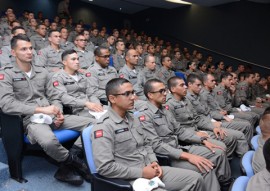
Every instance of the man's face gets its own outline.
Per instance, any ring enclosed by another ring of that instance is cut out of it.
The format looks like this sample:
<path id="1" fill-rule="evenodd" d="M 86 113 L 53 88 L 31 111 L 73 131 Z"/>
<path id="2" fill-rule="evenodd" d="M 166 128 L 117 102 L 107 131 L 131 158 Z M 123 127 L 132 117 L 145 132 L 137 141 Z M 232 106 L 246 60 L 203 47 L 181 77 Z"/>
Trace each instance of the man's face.
<path id="1" fill-rule="evenodd" d="M 66 26 L 67 22 L 67 20 L 66 19 L 62 19 L 61 21 L 61 25 L 64 26 Z"/>
<path id="2" fill-rule="evenodd" d="M 136 48 L 136 50 L 140 56 L 143 52 L 143 49 L 141 45 L 138 45 Z"/>
<path id="3" fill-rule="evenodd" d="M 67 55 L 66 59 L 64 60 L 63 61 L 64 67 L 65 65 L 65 70 L 75 72 L 80 68 L 79 59 L 78 55 L 76 54 L 78 53 L 72 53 L 74 54 Z"/>
<path id="4" fill-rule="evenodd" d="M 15 21 L 16 18 L 14 14 L 12 13 L 11 13 L 7 15 L 7 18 L 9 22 L 11 22 Z"/>
<path id="5" fill-rule="evenodd" d="M 34 18 L 34 14 L 33 13 L 29 13 L 28 18 L 29 20 Z"/>
<path id="6" fill-rule="evenodd" d="M 49 19 L 45 19 L 44 21 L 44 25 L 47 27 L 51 26 L 50 25 Z"/>
<path id="7" fill-rule="evenodd" d="M 60 33 L 61 38 L 63 39 L 67 39 L 68 37 L 68 30 L 64 28 L 63 28 Z"/>
<path id="8" fill-rule="evenodd" d="M 187 86 L 185 84 L 184 80 L 180 79 L 177 80 L 177 84 L 176 86 L 172 88 L 172 92 L 176 94 L 182 98 L 186 96 L 187 92 Z"/>
<path id="9" fill-rule="evenodd" d="M 194 62 L 193 61 L 189 67 L 190 70 L 195 71 L 197 67 L 196 63 Z"/>
<path id="10" fill-rule="evenodd" d="M 231 76 L 226 77 L 228 78 L 221 80 L 223 81 L 226 88 L 230 88 L 233 82 L 233 77 Z"/>
<path id="11" fill-rule="evenodd" d="M 51 22 L 50 29 L 53 30 L 57 30 L 57 23 L 53 22 L 52 24 Z"/>
<path id="12" fill-rule="evenodd" d="M 148 47 L 148 51 L 150 54 L 154 54 L 155 53 L 155 49 L 154 46 L 150 46 Z"/>
<path id="13" fill-rule="evenodd" d="M 172 68 L 172 62 L 170 58 L 169 57 L 165 57 L 163 62 L 162 63 L 163 65 L 169 68 Z"/>
<path id="14" fill-rule="evenodd" d="M 215 66 L 213 64 L 209 69 L 210 74 L 211 73 L 214 73 L 215 71 Z"/>
<path id="15" fill-rule="evenodd" d="M 232 73 L 233 77 L 232 78 L 232 85 L 236 85 L 238 81 L 238 78 L 236 74 L 234 73 Z"/>
<path id="16" fill-rule="evenodd" d="M 26 34 L 25 30 L 23 29 L 18 29 L 14 32 L 14 36 L 17 36 L 19 34 Z"/>
<path id="17" fill-rule="evenodd" d="M 224 65 L 225 67 L 224 62 L 220 62 L 219 64 L 219 68 L 222 70 L 224 70 Z"/>
<path id="18" fill-rule="evenodd" d="M 207 79 L 205 83 L 203 84 L 211 90 L 213 90 L 215 88 L 216 82 L 216 81 L 213 75 L 207 75 Z"/>
<path id="19" fill-rule="evenodd" d="M 251 74 L 247 79 L 248 84 L 251 85 L 255 83 L 255 79 L 254 74 Z"/>
<path id="20" fill-rule="evenodd" d="M 176 52 L 175 54 L 175 58 L 178 60 L 182 59 L 181 58 L 181 56 L 180 52 Z"/>
<path id="21" fill-rule="evenodd" d="M 30 20 L 30 24 L 32 27 L 36 27 L 37 25 L 36 19 L 32 19 Z"/>
<path id="22" fill-rule="evenodd" d="M 166 102 L 166 98 L 167 92 L 164 84 L 163 83 L 159 83 L 157 82 L 152 84 L 152 90 L 149 94 L 148 92 L 149 100 L 151 100 L 158 105 L 165 104 Z"/>
<path id="23" fill-rule="evenodd" d="M 125 46 L 123 42 L 118 42 L 118 43 L 116 47 L 117 50 L 124 51 L 125 50 Z"/>
<path id="24" fill-rule="evenodd" d="M 119 31 L 115 31 L 113 34 L 113 35 L 115 38 L 116 40 L 119 36 Z"/>
<path id="25" fill-rule="evenodd" d="M 97 63 L 99 63 L 101 67 L 105 68 L 106 67 L 109 65 L 110 53 L 108 49 L 101 49 L 100 52 L 101 50 L 101 55 L 99 56 L 94 57 L 96 58 Z"/>
<path id="26" fill-rule="evenodd" d="M 49 40 L 51 44 L 55 45 L 59 45 L 60 43 L 60 33 L 57 31 L 54 32 L 53 31 L 48 39 Z"/>
<path id="27" fill-rule="evenodd" d="M 45 37 L 46 33 L 46 26 L 44 25 L 40 25 L 38 29 L 37 28 L 37 33 L 43 37 Z"/>
<path id="28" fill-rule="evenodd" d="M 83 28 L 82 29 L 82 25 L 77 25 L 75 29 L 75 30 L 77 33 L 81 33 Z"/>
<path id="29" fill-rule="evenodd" d="M 138 63 L 138 55 L 137 51 L 133 49 L 134 50 L 129 50 L 129 54 L 126 55 L 126 62 L 132 64 L 130 65 L 136 66 Z"/>
<path id="30" fill-rule="evenodd" d="M 167 56 L 168 52 L 167 49 L 163 49 L 161 53 L 161 56 Z"/>
<path id="31" fill-rule="evenodd" d="M 255 81 L 258 82 L 260 81 L 260 74 L 259 73 L 255 73 Z"/>
<path id="32" fill-rule="evenodd" d="M 206 68 L 206 64 L 203 64 L 200 69 L 202 72 L 206 72 L 207 66 Z"/>
<path id="33" fill-rule="evenodd" d="M 202 82 L 199 80 L 197 79 L 193 82 L 195 83 L 188 83 L 188 87 L 194 94 L 199 95 L 200 92 L 202 88 Z"/>
<path id="34" fill-rule="evenodd" d="M 90 36 L 89 31 L 84 31 L 84 33 L 83 34 L 86 40 L 89 40 Z"/>
<path id="35" fill-rule="evenodd" d="M 239 65 L 238 68 L 239 72 L 244 72 L 245 68 L 244 65 Z"/>
<path id="36" fill-rule="evenodd" d="M 113 106 L 117 107 L 119 110 L 126 111 L 131 110 L 134 108 L 134 104 L 135 96 L 133 93 L 134 91 L 133 87 L 131 83 L 123 83 L 118 89 L 117 94 L 127 94 L 125 95 L 111 95 L 110 94 L 109 99 Z"/>
<path id="37" fill-rule="evenodd" d="M 17 61 L 24 63 L 30 63 L 32 60 L 33 55 L 32 52 L 32 46 L 31 42 L 23 41 L 24 40 L 19 40 L 18 39 L 17 44 L 15 48 L 11 50 L 12 55 L 16 58 Z"/>
<path id="38" fill-rule="evenodd" d="M 77 47 L 83 49 L 85 48 L 86 44 L 86 40 L 84 36 L 82 35 L 80 35 L 76 37 L 75 42 L 74 42 Z"/>
<path id="39" fill-rule="evenodd" d="M 98 35 L 98 31 L 99 30 L 96 29 L 92 30 L 91 34 L 92 32 L 92 35 L 96 37 Z"/>
<path id="40" fill-rule="evenodd" d="M 151 56 L 149 57 L 147 62 L 145 62 L 145 65 L 148 69 L 153 70 L 156 68 L 155 57 Z"/>
<path id="41" fill-rule="evenodd" d="M 113 45 L 115 41 L 115 37 L 113 36 L 109 36 L 107 40 L 109 44 L 109 45 Z"/>

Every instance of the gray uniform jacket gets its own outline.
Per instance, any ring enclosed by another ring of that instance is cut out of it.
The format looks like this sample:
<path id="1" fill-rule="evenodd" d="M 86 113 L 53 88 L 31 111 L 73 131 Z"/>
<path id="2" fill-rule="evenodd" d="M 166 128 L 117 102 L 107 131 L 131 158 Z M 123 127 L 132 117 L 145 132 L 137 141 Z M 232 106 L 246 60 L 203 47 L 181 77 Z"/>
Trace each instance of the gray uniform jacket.
<path id="1" fill-rule="evenodd" d="M 90 41 L 88 42 L 87 43 L 87 44 L 85 48 L 87 51 L 92 51 L 93 53 L 95 49 L 95 45 Z"/>
<path id="2" fill-rule="evenodd" d="M 50 85 L 53 90 L 54 88 L 54 93 L 53 95 L 60 100 L 64 104 L 62 105 L 71 106 L 72 108 L 73 114 L 80 114 L 84 109 L 88 111 L 88 110 L 89 109 L 85 108 L 85 103 L 88 101 L 92 102 L 99 103 L 99 101 L 93 94 L 93 88 L 91 88 L 87 78 L 90 76 L 87 74 L 77 73 L 78 77 L 78 81 L 76 81 L 68 74 L 63 70 L 61 70 L 59 71 L 53 75 L 52 80 Z"/>
<path id="3" fill-rule="evenodd" d="M 244 104 L 253 105 L 251 98 L 252 100 L 252 94 L 251 89 L 248 84 L 248 83 L 244 81 L 239 83 L 238 83 L 236 87 L 235 98 L 235 105 L 237 106 L 241 106 L 239 105 Z"/>
<path id="4" fill-rule="evenodd" d="M 74 43 L 75 39 L 78 34 L 76 31 L 71 31 L 69 34 L 67 41 L 68 40 L 70 42 Z"/>
<path id="5" fill-rule="evenodd" d="M 135 68 L 134 70 L 130 69 L 126 64 L 119 70 L 119 76 L 120 78 L 124 78 L 130 81 L 134 87 L 135 85 L 136 87 L 137 81 L 137 79 L 138 73 Z"/>
<path id="6" fill-rule="evenodd" d="M 90 41 L 96 46 L 98 46 L 98 38 L 99 37 L 90 35 L 89 41 Z"/>
<path id="7" fill-rule="evenodd" d="M 111 178 L 115 178 L 134 179 L 142 177 L 142 171 L 144 167 L 152 162 L 157 161 L 155 154 L 153 152 L 152 147 L 148 145 L 147 139 L 144 137 L 142 128 L 141 127 L 138 118 L 132 118 L 134 117 L 127 112 L 126 117 L 127 121 L 123 119 L 115 112 L 110 108 L 109 108 L 107 113 L 102 116 L 97 122 L 94 126 L 91 135 L 92 144 L 94 161 L 97 169 L 98 173 L 104 176 Z"/>
<path id="8" fill-rule="evenodd" d="M 260 135 L 258 141 L 258 147 L 253 156 L 252 162 L 252 166 L 255 174 L 256 173 L 257 173 L 263 170 L 266 166 L 266 165 L 263 153 L 263 147 L 265 143 L 265 140 L 263 140 L 262 135 Z"/>
<path id="9" fill-rule="evenodd" d="M 263 169 L 262 171 L 258 173 L 251 177 L 251 178 L 248 183 L 246 191 L 250 191 L 259 190 L 265 191 L 270 190 L 270 173 L 267 169 Z"/>
<path id="10" fill-rule="evenodd" d="M 180 72 L 184 72 L 186 68 L 187 67 L 185 63 L 180 60 L 176 60 L 175 57 L 172 61 L 174 67 L 173 67 L 175 70 Z"/>
<path id="11" fill-rule="evenodd" d="M 42 38 L 39 34 L 36 34 L 30 37 L 30 38 L 32 45 L 33 48 L 37 51 L 43 48 L 44 48 L 49 45 L 49 43 L 47 39 L 46 38 Z"/>
<path id="12" fill-rule="evenodd" d="M 105 68 L 102 68 L 96 61 L 92 66 L 87 69 L 87 72 L 89 72 L 90 77 L 88 78 L 91 84 L 92 89 L 93 87 L 94 95 L 99 99 L 106 99 L 105 89 L 106 85 L 111 79 L 119 77 L 118 76 L 117 72 L 114 67 L 109 66 Z"/>
<path id="13" fill-rule="evenodd" d="M 113 59 L 113 64 L 114 68 L 118 71 L 126 64 L 125 57 L 124 55 L 120 55 L 116 53 L 117 54 L 114 54 L 112 55 Z"/>
<path id="14" fill-rule="evenodd" d="M 151 141 L 152 146 L 154 151 L 157 153 L 169 156 L 174 159 L 178 159 L 183 151 L 182 148 L 189 150 L 190 146 L 183 147 L 179 144 L 179 140 L 189 143 L 193 143 L 200 144 L 202 140 L 197 136 L 195 131 L 187 130 L 181 126 L 179 122 L 177 122 L 172 114 L 169 110 L 168 105 L 160 109 L 155 106 L 149 102 L 148 102 L 139 109 L 140 113 L 139 112 L 140 117 L 139 118 L 144 131 L 146 135 Z"/>
<path id="15" fill-rule="evenodd" d="M 49 72 L 52 71 L 53 68 L 63 68 L 63 66 L 61 56 L 64 51 L 63 49 L 59 49 L 58 51 L 54 50 L 51 46 L 47 46 L 46 48 L 41 49 L 38 53 L 38 59 L 36 64 L 39 66 L 45 67 Z"/>
<path id="16" fill-rule="evenodd" d="M 90 67 L 92 64 L 93 66 L 94 60 L 94 56 L 93 52 L 85 50 L 84 51 L 80 50 L 76 47 L 73 49 L 78 52 L 77 53 L 79 58 L 80 67 L 83 69 L 86 69 Z"/>
<path id="17" fill-rule="evenodd" d="M 175 117 L 176 121 L 177 121 L 182 124 L 180 125 L 188 129 L 192 129 L 195 131 L 204 129 L 205 130 L 213 131 L 214 127 L 211 122 L 210 119 L 202 116 L 199 116 L 193 106 L 188 99 L 184 98 L 184 99 L 180 101 L 176 100 L 172 94 L 168 94 L 167 97 L 167 103 L 166 103 L 169 107 L 171 112 L 172 112 Z"/>
<path id="18" fill-rule="evenodd" d="M 60 44 L 60 48 L 64 50 L 68 50 L 76 48 L 75 47 L 75 46 L 72 42 L 68 41 L 65 42 L 61 41 Z"/>
<path id="19" fill-rule="evenodd" d="M 166 69 L 165 67 L 161 67 L 157 72 L 156 74 L 156 78 L 161 80 L 165 85 L 167 88 L 167 82 L 171 77 L 175 76 L 175 75 L 174 71 Z"/>

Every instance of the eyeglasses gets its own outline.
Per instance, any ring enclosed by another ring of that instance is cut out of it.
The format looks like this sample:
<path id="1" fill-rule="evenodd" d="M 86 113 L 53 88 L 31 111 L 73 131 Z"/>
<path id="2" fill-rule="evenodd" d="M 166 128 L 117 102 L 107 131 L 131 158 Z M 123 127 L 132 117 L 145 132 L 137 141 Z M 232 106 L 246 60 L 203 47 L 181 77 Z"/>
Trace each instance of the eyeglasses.
<path id="1" fill-rule="evenodd" d="M 110 55 L 101 55 L 97 57 L 105 58 L 106 58 L 106 59 L 110 57 Z"/>
<path id="2" fill-rule="evenodd" d="M 116 96 L 121 95 L 126 97 L 130 97 L 136 95 L 134 90 L 132 91 L 127 91 L 123 93 L 115 94 L 112 95 Z"/>
<path id="3" fill-rule="evenodd" d="M 161 89 L 157 91 L 149 92 L 151 93 L 155 93 L 166 94 L 164 93 L 168 90 L 164 88 L 165 89 Z"/>
<path id="4" fill-rule="evenodd" d="M 79 39 L 76 41 L 82 41 L 86 42 L 88 40 L 84 39 Z"/>

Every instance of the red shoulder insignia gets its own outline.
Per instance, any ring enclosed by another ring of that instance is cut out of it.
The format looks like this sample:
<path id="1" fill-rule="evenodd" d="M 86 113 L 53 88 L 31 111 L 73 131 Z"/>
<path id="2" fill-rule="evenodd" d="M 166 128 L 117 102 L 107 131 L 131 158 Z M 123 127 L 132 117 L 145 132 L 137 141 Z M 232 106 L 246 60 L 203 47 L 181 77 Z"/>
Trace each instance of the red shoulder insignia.
<path id="1" fill-rule="evenodd" d="M 91 73 L 89 72 L 85 74 L 86 77 L 90 77 L 91 75 Z"/>
<path id="2" fill-rule="evenodd" d="M 94 132 L 94 137 L 97 138 L 103 137 L 103 130 L 98 130 Z"/>
<path id="3" fill-rule="evenodd" d="M 145 116 L 143 115 L 139 117 L 140 121 L 145 121 Z"/>
<path id="4" fill-rule="evenodd" d="M 38 51 L 38 55 L 41 55 L 41 51 Z"/>
<path id="5" fill-rule="evenodd" d="M 221 95 L 222 93 L 222 91 L 218 91 L 217 94 L 217 95 Z"/>
<path id="6" fill-rule="evenodd" d="M 167 105 L 165 105 L 165 109 L 168 110 L 169 110 L 169 106 Z"/>
<path id="7" fill-rule="evenodd" d="M 239 89 L 244 90 L 245 90 L 245 87 L 242 87 Z"/>
<path id="8" fill-rule="evenodd" d="M 59 85 L 59 83 L 60 82 L 56 81 L 54 82 L 53 83 L 54 88 L 55 87 Z"/>
<path id="9" fill-rule="evenodd" d="M 0 80 L 4 80 L 4 74 L 0 74 Z"/>
<path id="10" fill-rule="evenodd" d="M 0 50 L 0 54 L 2 54 L 2 50 Z"/>
<path id="11" fill-rule="evenodd" d="M 122 74 L 118 77 L 123 78 L 124 78 L 124 74 Z"/>

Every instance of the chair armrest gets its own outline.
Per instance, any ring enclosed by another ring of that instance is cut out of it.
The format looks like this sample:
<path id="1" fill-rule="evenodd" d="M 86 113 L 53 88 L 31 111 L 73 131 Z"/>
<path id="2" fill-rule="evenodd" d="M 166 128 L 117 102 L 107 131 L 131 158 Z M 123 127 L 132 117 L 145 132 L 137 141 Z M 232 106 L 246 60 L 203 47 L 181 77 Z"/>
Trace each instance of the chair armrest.
<path id="1" fill-rule="evenodd" d="M 158 160 L 160 166 L 171 166 L 171 161 L 169 157 L 169 156 L 166 155 L 156 154 L 156 156 Z"/>

